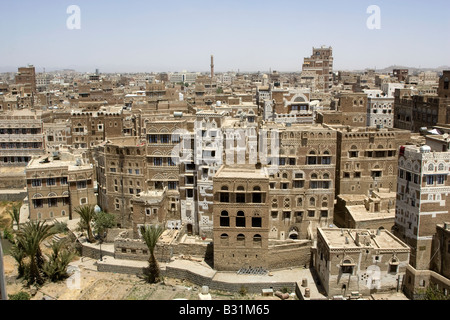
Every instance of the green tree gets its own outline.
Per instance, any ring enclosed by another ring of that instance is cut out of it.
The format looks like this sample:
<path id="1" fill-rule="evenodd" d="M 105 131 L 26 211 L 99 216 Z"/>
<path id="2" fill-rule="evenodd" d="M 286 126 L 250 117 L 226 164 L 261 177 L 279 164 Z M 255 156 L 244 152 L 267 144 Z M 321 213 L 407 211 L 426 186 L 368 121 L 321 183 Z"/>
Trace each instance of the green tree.
<path id="1" fill-rule="evenodd" d="M 22 248 L 16 243 L 11 248 L 9 253 L 16 261 L 18 265 L 18 278 L 21 278 L 25 276 L 26 267 L 24 261 L 26 255 Z"/>
<path id="2" fill-rule="evenodd" d="M 55 233 L 52 225 L 47 225 L 42 221 L 36 222 L 28 222 L 20 228 L 16 236 L 16 244 L 20 250 L 22 250 L 24 255 L 29 259 L 28 272 L 25 273 L 29 285 L 36 283 L 41 286 L 44 282 L 44 280 L 41 274 L 41 271 L 44 261 L 40 247 L 42 242 L 47 238 Z"/>
<path id="3" fill-rule="evenodd" d="M 93 219 L 93 226 L 94 224 L 93 230 L 95 233 L 99 235 L 101 242 L 103 239 L 104 235 L 107 230 L 107 229 L 112 228 L 116 226 L 116 217 L 112 214 L 105 212 L 102 211 L 95 213 Z"/>
<path id="4" fill-rule="evenodd" d="M 160 281 L 160 272 L 158 263 L 154 254 L 154 251 L 157 243 L 164 230 L 162 226 L 158 225 L 151 225 L 149 226 L 141 226 L 141 232 L 142 238 L 146 244 L 149 250 L 150 254 L 149 261 L 148 259 L 149 265 L 145 273 L 146 280 L 150 283 L 156 283 Z"/>
<path id="5" fill-rule="evenodd" d="M 88 242 L 93 243 L 95 240 L 92 231 L 91 223 L 95 215 L 94 205 L 85 205 L 76 208 L 75 211 L 80 217 L 81 223 L 80 222 L 81 227 L 87 231 L 87 238 Z"/>
<path id="6" fill-rule="evenodd" d="M 67 267 L 71 261 L 75 254 L 74 250 L 63 240 L 58 241 L 54 241 L 52 244 L 52 251 L 51 255 L 47 255 L 48 260 L 44 263 L 43 267 L 43 271 L 50 280 L 54 282 L 62 280 L 68 277 L 67 271 Z"/>
<path id="7" fill-rule="evenodd" d="M 450 295 L 445 295 L 443 291 L 441 290 L 440 290 L 433 285 L 429 285 L 426 290 L 424 296 L 424 300 L 450 300 Z"/>

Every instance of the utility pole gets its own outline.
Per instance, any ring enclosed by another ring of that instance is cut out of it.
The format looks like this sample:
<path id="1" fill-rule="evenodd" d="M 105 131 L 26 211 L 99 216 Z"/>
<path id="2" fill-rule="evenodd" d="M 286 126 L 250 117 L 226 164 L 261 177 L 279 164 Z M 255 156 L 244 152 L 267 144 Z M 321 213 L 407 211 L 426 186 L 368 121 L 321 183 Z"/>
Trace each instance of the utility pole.
<path id="1" fill-rule="evenodd" d="M 0 300 L 7 300 L 6 285 L 5 281 L 4 272 L 3 253 L 1 240 L 0 243 Z"/>

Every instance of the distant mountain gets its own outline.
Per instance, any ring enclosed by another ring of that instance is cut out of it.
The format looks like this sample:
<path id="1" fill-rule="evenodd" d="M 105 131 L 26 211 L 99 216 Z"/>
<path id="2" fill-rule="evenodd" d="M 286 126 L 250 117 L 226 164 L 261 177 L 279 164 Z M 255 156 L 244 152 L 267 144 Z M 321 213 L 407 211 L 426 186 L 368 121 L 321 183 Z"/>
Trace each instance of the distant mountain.
<path id="1" fill-rule="evenodd" d="M 392 73 L 394 69 L 407 69 L 409 70 L 409 74 L 417 74 L 421 72 L 431 71 L 434 72 L 440 73 L 444 70 L 450 70 L 450 66 L 441 66 L 434 68 L 430 68 L 412 67 L 396 65 L 392 65 L 383 69 L 376 69 L 377 74 L 378 73 Z M 360 71 L 365 71 L 371 69 L 369 68 L 364 69 L 366 70 L 362 70 Z"/>

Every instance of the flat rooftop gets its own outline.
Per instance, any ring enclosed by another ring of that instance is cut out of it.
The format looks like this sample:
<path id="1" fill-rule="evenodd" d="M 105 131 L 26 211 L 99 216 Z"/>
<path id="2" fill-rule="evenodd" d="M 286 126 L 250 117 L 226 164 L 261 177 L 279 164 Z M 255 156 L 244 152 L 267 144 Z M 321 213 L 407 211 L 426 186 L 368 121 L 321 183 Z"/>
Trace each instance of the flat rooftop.
<path id="1" fill-rule="evenodd" d="M 35 158 L 30 161 L 25 170 L 42 169 L 49 169 L 57 167 L 68 167 L 68 170 L 77 170 L 88 169 L 92 168 L 92 164 L 86 164 L 82 159 L 75 156 L 71 157 L 65 157 L 61 159 L 56 159 L 50 155 L 46 155 L 38 158 Z M 77 164 L 77 159 L 79 159 L 78 162 Z"/>
<path id="2" fill-rule="evenodd" d="M 389 212 L 386 210 L 382 210 L 378 212 L 368 212 L 365 206 L 366 205 L 351 205 L 346 207 L 348 211 L 355 221 L 364 221 L 384 219 L 391 219 L 395 218 L 395 207 L 390 209 Z"/>
<path id="3" fill-rule="evenodd" d="M 216 172 L 215 178 L 235 178 L 256 179 L 268 179 L 268 175 L 267 170 L 263 166 L 259 169 L 256 168 L 255 165 L 237 165 L 232 167 L 230 166 L 223 166 Z"/>
<path id="4" fill-rule="evenodd" d="M 123 147 L 133 147 L 140 146 L 143 142 L 145 145 L 145 139 L 141 139 L 140 137 L 136 136 L 130 136 L 129 137 L 125 137 L 109 138 L 105 144 L 106 145 L 111 145 Z"/>
<path id="5" fill-rule="evenodd" d="M 325 241 L 331 249 L 359 249 L 369 247 L 367 246 L 362 244 L 358 245 L 356 241 L 357 234 L 369 234 L 370 240 L 369 248 L 370 247 L 378 249 L 385 249 L 403 251 L 410 251 L 409 247 L 387 230 L 352 229 L 330 228 L 318 228 L 318 232 L 322 235 Z"/>

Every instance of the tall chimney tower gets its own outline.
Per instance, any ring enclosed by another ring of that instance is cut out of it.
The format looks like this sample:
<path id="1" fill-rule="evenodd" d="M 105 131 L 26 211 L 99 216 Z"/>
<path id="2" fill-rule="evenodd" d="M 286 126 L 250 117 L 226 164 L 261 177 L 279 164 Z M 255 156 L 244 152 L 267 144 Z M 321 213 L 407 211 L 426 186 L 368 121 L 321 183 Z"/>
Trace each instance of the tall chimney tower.
<path id="1" fill-rule="evenodd" d="M 213 79 L 214 75 L 214 57 L 215 56 L 211 55 L 211 79 Z"/>

